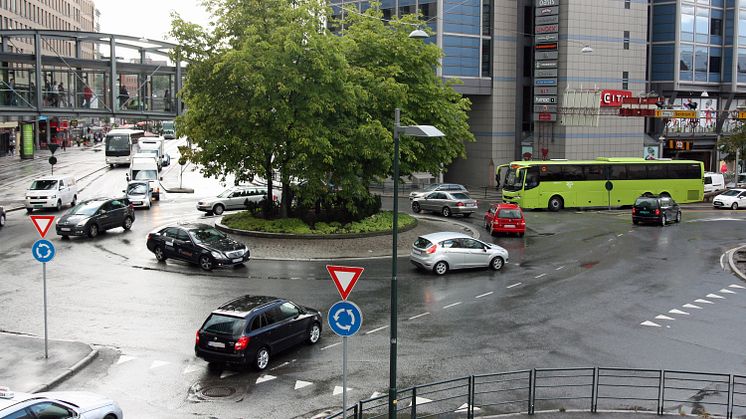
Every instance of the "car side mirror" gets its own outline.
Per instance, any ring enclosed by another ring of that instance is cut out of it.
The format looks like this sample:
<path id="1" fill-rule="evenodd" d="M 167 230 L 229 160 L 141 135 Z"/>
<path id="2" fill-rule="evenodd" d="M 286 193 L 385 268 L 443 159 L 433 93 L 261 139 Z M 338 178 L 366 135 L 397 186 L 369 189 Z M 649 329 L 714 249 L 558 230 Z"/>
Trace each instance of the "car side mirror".
<path id="1" fill-rule="evenodd" d="M 130 178 L 129 174 L 126 174 L 126 179 L 129 183 Z"/>
<path id="2" fill-rule="evenodd" d="M 163 177 L 161 177 L 163 176 L 159 177 L 159 181 L 163 181 Z"/>
<path id="3" fill-rule="evenodd" d="M 122 190 L 123 193 L 126 193 L 126 190 Z"/>

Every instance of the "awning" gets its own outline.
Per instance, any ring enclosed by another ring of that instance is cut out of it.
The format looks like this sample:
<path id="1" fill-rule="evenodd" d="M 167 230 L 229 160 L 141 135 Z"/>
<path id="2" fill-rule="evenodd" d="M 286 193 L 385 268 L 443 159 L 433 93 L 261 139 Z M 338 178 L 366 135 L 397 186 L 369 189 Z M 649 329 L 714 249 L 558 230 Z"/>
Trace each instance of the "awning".
<path id="1" fill-rule="evenodd" d="M 14 122 L 0 122 L 0 129 L 6 129 L 17 128 L 18 126 L 18 122 L 16 121 Z"/>

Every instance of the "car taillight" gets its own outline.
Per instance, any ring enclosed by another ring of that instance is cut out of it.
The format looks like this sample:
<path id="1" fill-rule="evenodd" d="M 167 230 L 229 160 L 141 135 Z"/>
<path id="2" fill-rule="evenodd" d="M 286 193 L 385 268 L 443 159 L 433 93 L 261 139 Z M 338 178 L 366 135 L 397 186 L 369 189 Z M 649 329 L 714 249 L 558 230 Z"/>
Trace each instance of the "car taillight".
<path id="1" fill-rule="evenodd" d="M 435 253 L 437 249 L 437 245 L 434 245 L 432 246 L 426 250 L 426 253 L 429 254 L 433 254 Z"/>
<path id="2" fill-rule="evenodd" d="M 658 209 L 655 210 L 655 215 L 658 216 L 656 215 L 660 215 L 660 210 Z"/>
<path id="3" fill-rule="evenodd" d="M 235 351 L 240 351 L 245 349 L 248 345 L 249 341 L 249 337 L 245 336 L 241 336 L 236 342 L 234 346 Z"/>
<path id="4" fill-rule="evenodd" d="M 149 233 L 147 237 L 147 240 L 152 240 L 154 235 L 153 233 Z"/>
<path id="5" fill-rule="evenodd" d="M 459 202 L 455 205 L 458 207 L 463 207 L 465 204 L 463 202 Z"/>
<path id="6" fill-rule="evenodd" d="M 199 329 L 196 333 L 196 340 L 195 345 L 199 345 L 200 338 L 199 331 Z"/>
<path id="7" fill-rule="evenodd" d="M 636 214 L 636 209 L 634 206 L 632 209 L 632 213 L 633 215 Z"/>

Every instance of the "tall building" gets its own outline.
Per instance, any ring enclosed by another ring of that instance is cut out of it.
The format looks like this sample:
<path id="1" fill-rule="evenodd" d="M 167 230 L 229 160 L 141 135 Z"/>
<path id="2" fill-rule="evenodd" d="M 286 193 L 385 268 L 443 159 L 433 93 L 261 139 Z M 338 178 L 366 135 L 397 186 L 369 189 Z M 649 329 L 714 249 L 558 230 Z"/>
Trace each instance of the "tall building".
<path id="1" fill-rule="evenodd" d="M 0 29 L 42 29 L 67 31 L 99 32 L 99 12 L 96 8 L 94 0 L 0 0 Z M 61 40 L 45 40 L 42 50 L 44 55 L 57 55 L 65 57 L 74 57 L 76 53 L 76 47 L 73 42 Z M 34 51 L 33 40 L 22 38 L 8 39 L 8 51 L 30 53 Z M 81 58 L 94 58 L 95 50 L 91 43 L 82 43 L 80 54 Z"/>
<path id="2" fill-rule="evenodd" d="M 440 71 L 444 78 L 458 77 L 464 83 L 456 88 L 473 102 L 469 123 L 477 141 L 466 145 L 467 158 L 453 162 L 445 176 L 446 180 L 473 185 L 494 185 L 496 166 L 527 157 L 535 159 L 548 158 L 584 159 L 602 156 L 643 156 L 644 145 L 652 141 L 646 134 L 644 118 L 619 118 L 612 110 L 599 117 L 597 126 L 566 126 L 561 123 L 561 102 L 564 91 L 582 89 L 636 95 L 646 91 L 648 7 L 647 0 L 383 0 L 381 6 L 385 17 L 420 11 L 426 18 L 435 34 L 431 40 L 443 48 L 445 56 Z M 338 16 L 345 17 L 342 5 L 362 11 L 369 7 L 366 1 L 332 0 L 332 6 Z"/>

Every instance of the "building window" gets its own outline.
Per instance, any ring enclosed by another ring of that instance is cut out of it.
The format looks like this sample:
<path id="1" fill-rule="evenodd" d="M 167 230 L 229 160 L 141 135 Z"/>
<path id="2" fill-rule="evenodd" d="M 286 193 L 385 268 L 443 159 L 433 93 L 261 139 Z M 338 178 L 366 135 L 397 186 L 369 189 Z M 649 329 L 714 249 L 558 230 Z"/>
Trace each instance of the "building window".
<path id="1" fill-rule="evenodd" d="M 710 35 L 718 36 L 722 36 L 722 19 L 720 18 L 713 18 L 711 19 L 710 30 Z"/>
<path id="2" fill-rule="evenodd" d="M 492 32 L 491 33 L 492 11 L 491 0 L 483 0 L 482 5 L 482 35 L 490 36 Z"/>
<path id="3" fill-rule="evenodd" d="M 682 5 L 681 8 L 681 26 L 680 24 L 681 32 L 681 41 L 688 41 L 692 42 L 694 39 L 694 7 Z"/>
<path id="4" fill-rule="evenodd" d="M 492 52 L 491 44 L 491 40 L 483 39 L 482 42 L 482 52 L 481 73 L 482 77 L 491 77 L 491 50 Z"/>
<path id="5" fill-rule="evenodd" d="M 625 90 L 629 89 L 629 72 L 625 71 L 623 72 L 622 73 L 622 90 Z"/>
<path id="6" fill-rule="evenodd" d="M 685 81 L 689 81 L 693 80 L 693 76 L 692 71 L 693 70 L 694 50 L 692 45 L 686 45 L 684 44 L 680 46 L 680 63 L 679 68 L 680 80 Z"/>
<path id="7" fill-rule="evenodd" d="M 631 7 L 631 0 L 624 0 L 624 8 L 626 9 L 630 9 Z"/>
<path id="8" fill-rule="evenodd" d="M 625 50 L 629 50 L 630 48 L 630 31 L 624 31 L 623 45 L 623 49 Z"/>
<path id="9" fill-rule="evenodd" d="M 707 77 L 708 53 L 708 48 L 704 46 L 697 46 L 695 49 L 694 66 L 695 74 L 694 81 L 707 81 Z"/>

